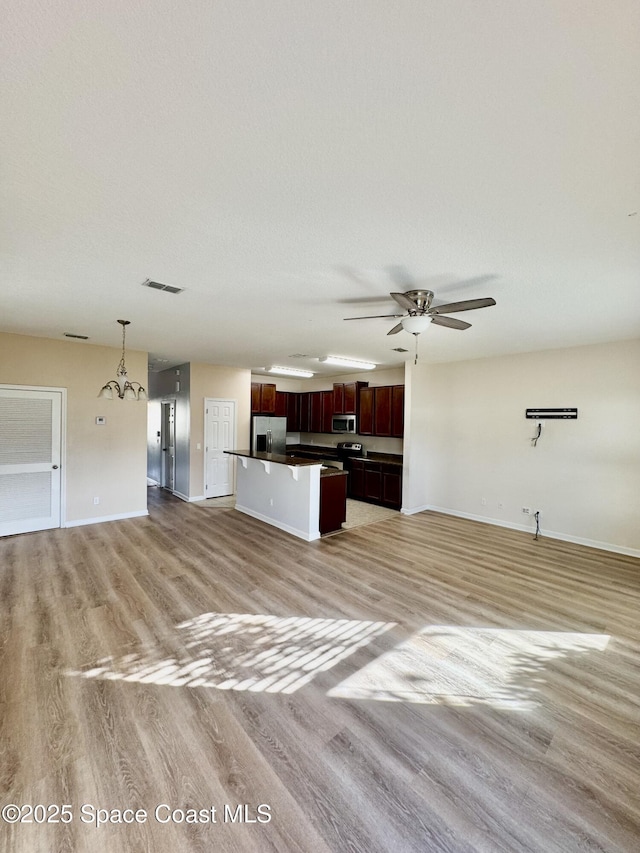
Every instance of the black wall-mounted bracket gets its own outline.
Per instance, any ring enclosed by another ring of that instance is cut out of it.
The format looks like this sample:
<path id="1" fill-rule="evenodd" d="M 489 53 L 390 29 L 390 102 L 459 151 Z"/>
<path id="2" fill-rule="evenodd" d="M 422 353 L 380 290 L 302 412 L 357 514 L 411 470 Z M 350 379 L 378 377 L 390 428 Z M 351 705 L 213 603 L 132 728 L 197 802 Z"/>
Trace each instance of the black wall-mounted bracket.
<path id="1" fill-rule="evenodd" d="M 578 415 L 578 408 L 526 408 L 526 418 L 535 420 L 550 419 L 577 419 Z"/>

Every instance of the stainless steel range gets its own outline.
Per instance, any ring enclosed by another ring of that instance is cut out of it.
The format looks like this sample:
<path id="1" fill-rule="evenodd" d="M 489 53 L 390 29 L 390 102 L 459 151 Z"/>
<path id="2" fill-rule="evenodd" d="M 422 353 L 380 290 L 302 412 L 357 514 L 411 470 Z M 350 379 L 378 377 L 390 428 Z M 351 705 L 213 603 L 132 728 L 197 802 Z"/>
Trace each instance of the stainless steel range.
<path id="1" fill-rule="evenodd" d="M 362 443 L 358 442 L 346 441 L 337 443 L 336 449 L 339 459 L 343 462 L 350 457 L 364 456 L 364 449 Z"/>

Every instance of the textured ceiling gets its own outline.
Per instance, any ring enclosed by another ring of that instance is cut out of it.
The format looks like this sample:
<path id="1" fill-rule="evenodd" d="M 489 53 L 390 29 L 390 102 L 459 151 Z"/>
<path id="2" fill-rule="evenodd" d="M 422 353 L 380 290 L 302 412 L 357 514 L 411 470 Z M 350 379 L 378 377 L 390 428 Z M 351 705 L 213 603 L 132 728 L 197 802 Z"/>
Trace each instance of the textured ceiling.
<path id="1" fill-rule="evenodd" d="M 385 336 L 394 320 L 343 321 L 344 316 L 396 313 L 388 293 L 417 283 L 436 291 L 436 302 L 493 295 L 497 306 L 458 316 L 474 324 L 465 332 L 431 326 L 420 337 L 420 359 L 443 361 L 640 336 L 640 4 L 635 0 L 600 2 L 505 0 L 501 2 L 278 0 L 222 2 L 25 2 L 7 0 L 2 31 L 2 218 L 0 331 L 58 338 L 65 332 L 88 334 L 91 342 L 119 346 L 118 318 L 129 318 L 128 345 L 175 363 L 190 360 L 257 368 L 279 363 L 334 373 L 311 360 L 329 352 L 399 366 L 405 357 L 391 347 L 414 348 L 411 335 Z M 186 289 L 176 296 L 141 287 L 147 278 Z"/>

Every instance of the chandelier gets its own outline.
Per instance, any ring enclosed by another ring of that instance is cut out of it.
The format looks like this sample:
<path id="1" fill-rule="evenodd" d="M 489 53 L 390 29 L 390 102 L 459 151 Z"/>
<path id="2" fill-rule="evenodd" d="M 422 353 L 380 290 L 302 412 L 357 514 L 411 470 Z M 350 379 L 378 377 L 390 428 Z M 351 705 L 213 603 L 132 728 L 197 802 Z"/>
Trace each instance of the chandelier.
<path id="1" fill-rule="evenodd" d="M 116 373 L 117 380 L 111 380 L 102 387 L 98 395 L 99 398 L 108 399 L 114 399 L 114 390 L 118 398 L 128 400 L 148 401 L 148 396 L 146 390 L 139 382 L 129 380 L 127 374 L 125 363 L 125 339 L 126 327 L 131 322 L 127 320 L 118 320 L 117 322 L 122 325 L 122 355 Z"/>

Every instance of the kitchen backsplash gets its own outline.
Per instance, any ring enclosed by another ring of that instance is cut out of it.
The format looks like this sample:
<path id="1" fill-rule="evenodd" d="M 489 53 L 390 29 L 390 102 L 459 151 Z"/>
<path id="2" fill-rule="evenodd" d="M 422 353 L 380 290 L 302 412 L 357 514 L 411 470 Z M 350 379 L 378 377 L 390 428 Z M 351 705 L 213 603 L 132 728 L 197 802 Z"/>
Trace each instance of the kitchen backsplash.
<path id="1" fill-rule="evenodd" d="M 403 454 L 403 440 L 399 438 L 337 434 L 313 433 L 300 433 L 298 442 L 291 441 L 291 436 L 299 434 L 288 433 L 287 438 L 287 443 L 296 443 L 322 446 L 327 447 L 335 447 L 339 442 L 346 441 L 361 442 L 365 451 L 394 454 Z"/>

